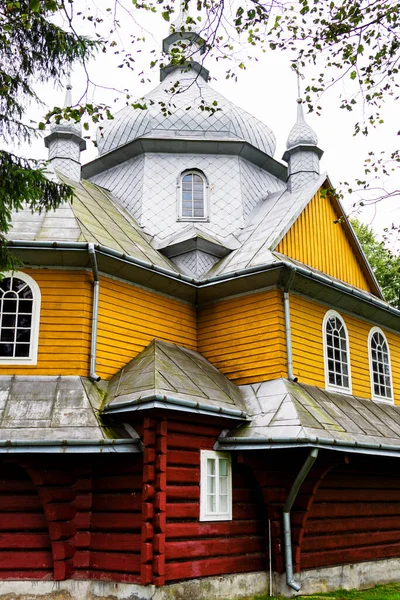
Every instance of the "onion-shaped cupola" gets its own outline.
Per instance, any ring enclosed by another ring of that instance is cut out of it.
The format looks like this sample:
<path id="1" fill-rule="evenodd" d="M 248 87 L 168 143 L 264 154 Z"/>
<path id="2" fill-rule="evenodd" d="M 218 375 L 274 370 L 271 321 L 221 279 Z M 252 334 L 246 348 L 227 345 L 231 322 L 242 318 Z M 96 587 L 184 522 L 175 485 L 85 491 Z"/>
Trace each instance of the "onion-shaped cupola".
<path id="1" fill-rule="evenodd" d="M 51 131 L 49 135 L 45 137 L 45 145 L 48 149 L 48 157 L 54 168 L 74 181 L 79 181 L 81 177 L 81 167 L 80 152 L 86 149 L 86 142 L 82 137 L 81 126 L 72 120 L 61 119 L 59 123 L 53 121 L 50 127 Z M 72 86 L 69 81 L 66 86 L 66 92 L 64 104 L 64 108 L 72 106 Z"/>
<path id="2" fill-rule="evenodd" d="M 288 163 L 288 187 L 289 191 L 294 191 L 309 184 L 314 180 L 318 178 L 320 172 L 319 163 L 323 151 L 317 147 L 318 141 L 317 135 L 309 125 L 305 121 L 302 103 L 300 97 L 297 101 L 297 120 L 289 135 L 287 142 L 287 149 L 282 159 Z"/>

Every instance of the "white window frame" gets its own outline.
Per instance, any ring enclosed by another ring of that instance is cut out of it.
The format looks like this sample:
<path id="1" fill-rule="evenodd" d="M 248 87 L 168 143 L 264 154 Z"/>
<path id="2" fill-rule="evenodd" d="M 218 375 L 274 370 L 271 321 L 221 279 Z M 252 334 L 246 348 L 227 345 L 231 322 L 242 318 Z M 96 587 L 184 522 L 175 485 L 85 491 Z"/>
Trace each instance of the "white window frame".
<path id="1" fill-rule="evenodd" d="M 32 290 L 32 295 L 33 299 L 32 308 L 31 334 L 30 343 L 29 356 L 25 357 L 0 357 L 0 365 L 37 365 L 38 349 L 38 344 L 40 320 L 41 292 L 37 282 L 31 277 L 24 272 L 14 271 L 9 271 L 4 273 L 2 278 L 13 277 L 26 282 Z M 0 323 L 0 332 L 1 330 L 1 321 Z"/>
<path id="2" fill-rule="evenodd" d="M 201 170 L 193 168 L 194 169 L 188 169 L 180 173 L 177 182 L 177 191 L 178 221 L 191 222 L 209 222 L 209 184 L 206 176 Z M 186 216 L 183 215 L 183 201 L 182 192 L 183 194 L 182 186 L 183 178 L 188 175 L 196 175 L 202 178 L 203 183 L 204 217 Z"/>
<path id="3" fill-rule="evenodd" d="M 390 350 L 386 335 L 384 333 L 379 327 L 372 327 L 369 333 L 368 340 L 369 366 L 370 370 L 371 397 L 373 401 L 394 404 L 394 393 L 392 377 Z M 375 394 L 374 387 L 372 349 L 371 342 L 373 337 L 375 333 L 379 333 L 383 338 L 386 344 L 389 364 L 389 375 L 391 394 L 391 398 L 384 396 L 380 396 Z"/>
<path id="4" fill-rule="evenodd" d="M 349 336 L 346 324 L 344 320 L 340 314 L 333 310 L 328 310 L 323 319 L 322 329 L 324 356 L 325 384 L 327 390 L 339 392 L 339 393 L 352 394 L 351 362 L 350 349 Z M 348 379 L 349 385 L 348 387 L 336 385 L 329 383 L 329 371 L 327 345 L 327 333 L 326 329 L 327 321 L 333 317 L 337 318 L 343 326 L 346 336 L 347 365 L 348 367 Z"/>
<path id="5" fill-rule="evenodd" d="M 201 450 L 200 465 L 200 521 L 225 521 L 232 520 L 232 467 L 231 454 L 228 452 L 219 452 L 211 450 Z M 219 459 L 223 459 L 228 461 L 227 478 L 227 511 L 222 513 L 219 509 L 219 500 L 220 496 L 219 483 Z M 208 498 L 209 494 L 208 485 L 208 476 L 207 463 L 208 459 L 214 459 L 216 462 L 216 473 L 215 477 L 216 485 L 216 512 L 208 512 Z"/>

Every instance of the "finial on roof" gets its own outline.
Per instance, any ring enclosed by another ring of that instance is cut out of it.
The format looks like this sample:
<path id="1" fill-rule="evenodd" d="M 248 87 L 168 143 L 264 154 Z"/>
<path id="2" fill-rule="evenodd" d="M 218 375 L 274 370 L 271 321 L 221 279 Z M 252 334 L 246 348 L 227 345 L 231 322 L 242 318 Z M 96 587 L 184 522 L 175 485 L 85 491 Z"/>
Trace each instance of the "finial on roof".
<path id="1" fill-rule="evenodd" d="M 180 12 L 176 20 L 172 23 L 169 35 L 163 41 L 163 52 L 171 54 L 171 49 L 175 46 L 188 59 L 182 64 L 178 61 L 179 64 L 170 64 L 161 68 L 160 78 L 162 82 L 171 72 L 177 70 L 185 71 L 192 70 L 208 81 L 209 76 L 209 71 L 203 66 L 201 56 L 206 52 L 206 41 L 202 35 L 202 28 L 195 22 L 187 22 L 190 15 L 190 0 L 182 0 L 180 4 Z"/>
<path id="2" fill-rule="evenodd" d="M 51 133 L 44 138 L 45 144 L 49 151 L 49 160 L 55 168 L 65 175 L 76 181 L 80 180 L 81 167 L 80 156 L 81 151 L 86 148 L 86 142 L 82 137 L 80 123 L 75 123 L 73 119 L 69 119 L 61 118 L 57 123 L 54 119 L 50 126 Z M 71 75 L 69 74 L 65 89 L 64 109 L 72 106 L 72 92 Z"/>
<path id="3" fill-rule="evenodd" d="M 71 73 L 69 73 L 66 86 L 65 85 L 66 90 L 64 104 L 64 108 L 66 108 L 72 106 L 72 92 Z"/>
<path id="4" fill-rule="evenodd" d="M 309 183 L 318 177 L 319 173 L 319 160 L 323 153 L 318 147 L 318 139 L 316 134 L 313 129 L 309 126 L 305 119 L 303 109 L 303 102 L 301 97 L 300 82 L 301 74 L 296 66 L 298 95 L 297 102 L 297 117 L 296 122 L 289 134 L 286 145 L 287 149 L 282 159 L 288 163 L 288 187 L 290 191 L 297 189 Z"/>

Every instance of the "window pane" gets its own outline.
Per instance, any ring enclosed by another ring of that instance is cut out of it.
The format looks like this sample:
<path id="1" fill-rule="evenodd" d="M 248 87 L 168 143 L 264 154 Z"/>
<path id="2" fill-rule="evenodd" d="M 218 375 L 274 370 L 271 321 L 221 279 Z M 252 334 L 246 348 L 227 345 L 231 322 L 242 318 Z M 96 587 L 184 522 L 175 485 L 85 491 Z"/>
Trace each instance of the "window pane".
<path id="1" fill-rule="evenodd" d="M 7 299 L 7 297 L 6 297 L 3 302 L 3 312 L 10 313 L 16 313 L 17 307 L 17 300 L 11 299 Z"/>
<path id="2" fill-rule="evenodd" d="M 7 277 L 8 278 L 4 278 L 0 283 L 0 289 L 4 291 L 6 291 L 10 289 L 11 285 L 11 278 Z"/>
<path id="3" fill-rule="evenodd" d="M 1 326 L 4 327 L 14 327 L 15 325 L 16 319 L 16 315 L 8 314 L 4 314 L 2 318 Z"/>
<path id="4" fill-rule="evenodd" d="M 345 329 L 340 319 L 335 316 L 331 316 L 326 323 L 325 335 L 327 362 L 327 380 L 328 384 L 344 388 L 349 389 L 350 385 L 348 360 L 347 337 Z"/>
<path id="5" fill-rule="evenodd" d="M 392 388 L 390 374 L 390 368 L 389 353 L 387 343 L 384 337 L 380 332 L 376 331 L 372 336 L 370 342 L 371 368 L 372 372 L 371 377 L 373 384 L 373 392 L 375 396 L 382 398 L 392 399 Z"/>
<path id="6" fill-rule="evenodd" d="M 0 336 L 0 340 L 3 342 L 8 341 L 14 341 L 15 333 L 15 329 L 2 329 L 1 332 Z"/>
<path id="7" fill-rule="evenodd" d="M 215 475 L 215 459 L 211 458 L 208 458 L 207 461 L 207 471 L 208 475 Z"/>
<path id="8" fill-rule="evenodd" d="M 13 355 L 13 344 L 4 344 L 0 343 L 0 356 L 3 357 L 12 357 Z"/>
<path id="9" fill-rule="evenodd" d="M 207 498 L 207 511 L 210 515 L 211 514 L 216 512 L 216 496 L 214 495 L 208 495 Z"/>
<path id="10" fill-rule="evenodd" d="M 23 328 L 31 327 L 31 323 L 32 317 L 31 315 L 27 315 L 23 314 L 25 315 L 19 315 L 18 318 L 18 327 Z M 4 324 L 4 320 L 7 316 L 5 315 L 6 316 L 2 319 Z M 8 318 L 10 318 L 10 316 L 8 316 Z M 13 317 L 15 321 L 15 317 Z"/>
<path id="11" fill-rule="evenodd" d="M 28 357 L 29 355 L 29 344 L 16 344 L 15 356 L 18 357 Z"/>

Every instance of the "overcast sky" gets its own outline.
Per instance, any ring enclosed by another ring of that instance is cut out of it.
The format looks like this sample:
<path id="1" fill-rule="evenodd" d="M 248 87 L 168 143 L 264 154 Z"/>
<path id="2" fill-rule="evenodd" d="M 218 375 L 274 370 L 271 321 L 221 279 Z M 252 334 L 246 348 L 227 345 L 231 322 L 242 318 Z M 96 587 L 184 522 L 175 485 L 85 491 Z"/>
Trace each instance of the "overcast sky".
<path id="1" fill-rule="evenodd" d="M 240 70 L 239 81 L 226 80 L 227 61 L 216 61 L 210 57 L 205 61 L 212 78 L 211 85 L 222 94 L 270 126 L 274 132 L 277 140 L 276 159 L 281 160 L 289 132 L 295 121 L 296 115 L 297 79 L 289 65 L 293 54 L 274 51 L 259 54 L 256 61 L 246 60 L 247 49 L 242 49 L 242 55 L 247 69 Z M 349 113 L 338 108 L 340 95 L 347 91 L 350 82 L 343 81 L 321 97 L 322 115 L 308 114 L 305 118 L 318 134 L 319 146 L 324 152 L 321 162 L 321 171 L 327 171 L 334 186 L 344 181 L 353 182 L 355 177 L 363 177 L 363 163 L 368 150 L 378 151 L 397 148 L 398 110 L 393 103 L 388 103 L 385 109 L 385 123 L 367 136 L 352 136 L 354 123 L 362 118 L 362 113 Z M 151 50 L 160 51 L 162 40 L 168 33 L 169 25 L 158 15 L 140 14 L 140 21 L 146 37 L 145 46 L 130 45 L 130 33 L 139 33 L 138 24 L 124 10 L 120 10 L 121 27 L 118 35 L 121 43 L 135 57 L 135 72 L 117 67 L 121 62 L 121 55 L 114 56 L 112 50 L 105 54 L 99 53 L 89 66 L 89 73 L 92 80 L 99 87 L 90 86 L 88 100 L 96 102 L 104 102 L 113 106 L 113 112 L 124 106 L 124 99 L 114 102 L 118 95 L 112 88 L 128 88 L 133 98 L 138 98 L 160 83 L 158 68 L 151 70 L 149 64 L 152 57 Z M 400 196 L 363 209 L 358 215 L 360 219 L 370 224 L 378 231 L 400 222 Z M 64 94 L 63 90 L 57 89 L 50 83 L 37 90 L 49 108 L 62 105 Z M 77 67 L 72 75 L 73 91 L 73 101 L 77 102 L 86 89 L 86 77 L 82 68 Z M 20 150 L 26 155 L 47 158 L 47 153 L 41 140 L 36 140 L 30 149 L 24 147 Z M 345 206 L 349 214 L 353 214 L 353 203 L 363 198 L 364 194 L 346 194 Z M 94 159 L 98 152 L 89 140 L 87 149 L 82 155 L 82 163 Z M 98 14 L 106 15 L 105 10 L 114 0 L 96 0 Z M 400 175 L 393 175 L 386 185 L 392 189 L 400 189 Z M 87 5 L 93 8 L 92 0 L 80 1 L 74 4 L 83 8 Z M 304 85 L 310 82 L 311 70 L 304 72 Z M 33 107 L 29 111 L 31 118 L 38 118 L 38 109 Z M 104 35 L 109 30 L 109 21 L 98 31 Z M 126 7 L 131 8 L 130 0 L 122 0 Z M 94 32 L 90 24 L 86 32 Z M 141 83 L 143 77 L 150 82 Z M 137 20 L 137 11 L 132 16 Z"/>

